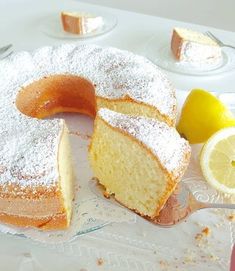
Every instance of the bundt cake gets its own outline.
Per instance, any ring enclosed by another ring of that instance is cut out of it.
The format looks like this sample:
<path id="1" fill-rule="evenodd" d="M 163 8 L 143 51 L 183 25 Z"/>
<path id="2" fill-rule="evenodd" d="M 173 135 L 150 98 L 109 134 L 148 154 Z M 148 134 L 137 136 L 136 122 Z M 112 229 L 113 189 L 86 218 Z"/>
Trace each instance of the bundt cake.
<path id="1" fill-rule="evenodd" d="M 173 54 L 177 60 L 187 62 L 194 64 L 217 64 L 221 61 L 222 57 L 222 51 L 220 47 L 216 42 L 206 35 L 200 32 L 182 28 L 174 28 L 173 30 L 171 44 L 171 49 Z"/>
<path id="2" fill-rule="evenodd" d="M 154 220 L 184 173 L 189 162 L 190 154 L 190 147 L 187 141 L 180 137 L 175 128 L 169 126 L 165 123 L 152 119 L 143 117 L 126 115 L 112 111 L 108 109 L 100 109 L 97 114 L 91 143 L 89 149 L 89 159 L 94 172 L 95 176 L 106 189 L 105 194 L 114 194 L 116 200 L 143 216 L 147 217 L 151 220 Z"/>
<path id="3" fill-rule="evenodd" d="M 124 113 L 149 117 L 162 120 L 171 125 L 175 125 L 176 113 L 176 105 L 175 92 L 168 80 L 157 67 L 144 58 L 131 53 L 113 48 L 106 48 L 90 45 L 63 45 L 56 47 L 44 47 L 31 53 L 25 52 L 16 53 L 0 62 L 0 134 L 1 138 L 0 145 L 0 221 L 20 226 L 31 226 L 46 229 L 59 229 L 66 228 L 70 222 L 73 194 L 73 171 L 67 129 L 63 120 L 57 119 L 50 119 L 38 120 L 59 112 L 78 112 L 87 114 L 94 117 L 98 109 L 103 107 Z M 169 192 L 174 187 L 173 181 L 169 185 Z"/>

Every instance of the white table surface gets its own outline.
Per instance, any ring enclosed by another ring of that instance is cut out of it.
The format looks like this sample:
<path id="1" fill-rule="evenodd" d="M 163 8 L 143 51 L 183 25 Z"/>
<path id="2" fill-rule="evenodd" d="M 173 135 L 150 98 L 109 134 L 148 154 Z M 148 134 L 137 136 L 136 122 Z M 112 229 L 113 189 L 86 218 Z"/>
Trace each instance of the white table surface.
<path id="1" fill-rule="evenodd" d="M 102 254 L 103 249 L 108 247 L 110 256 L 115 255 L 116 251 L 116 246 L 107 239 L 104 243 L 98 233 L 97 235 L 90 234 L 79 238 L 79 244 L 74 244 L 72 247 L 60 245 L 49 248 L 38 245 L 29 240 L 20 239 L 16 239 L 10 236 L 0 234 L 0 270 L 8 271 L 9 270 L 55 270 L 78 270 L 82 271 L 89 270 L 113 270 L 105 268 L 105 264 L 100 266 L 96 262 L 97 257 Z M 53 45 L 68 42 L 74 42 L 74 40 L 61 40 L 48 37 L 38 30 L 38 25 L 42 18 L 53 13 L 68 9 L 73 10 L 82 9 L 84 10 L 92 6 L 76 1 L 66 0 L 42 0 L 38 1 L 28 0 L 0 0 L 0 46 L 5 44 L 12 43 L 15 51 L 22 50 L 31 50 L 44 45 Z M 107 46 L 114 46 L 122 49 L 126 49 L 137 53 L 141 53 L 145 44 L 152 36 L 157 34 L 160 37 L 171 30 L 175 25 L 191 27 L 204 31 L 210 29 L 207 27 L 171 20 L 109 8 L 105 8 L 108 11 L 116 15 L 118 19 L 118 25 L 112 32 L 100 37 L 83 41 L 77 41 L 77 43 L 94 43 Z M 201 77 L 185 76 L 171 73 L 167 73 L 176 88 L 186 90 L 193 88 L 198 87 L 210 90 L 222 91 L 235 91 L 235 71 L 226 74 L 213 77 Z M 235 33 L 217 29 L 209 28 L 217 35 L 225 41 L 235 44 Z M 136 256 L 144 252 L 139 251 L 127 246 L 120 246 L 118 251 L 127 255 Z M 141 228 L 146 227 L 147 222 L 140 220 L 136 226 L 139 236 L 143 236 L 143 241 L 146 235 Z M 129 269 L 120 266 L 119 270 L 149 270 L 130 262 L 128 263 Z M 112 232 L 125 231 L 125 227 L 121 225 L 115 224 L 107 228 L 112 228 Z M 73 252 L 76 246 L 80 246 L 76 259 Z M 44 263 L 36 261 L 32 261 L 32 256 L 35 260 L 39 254 Z M 82 269 L 92 263 L 92 269 Z M 120 263 L 123 259 L 115 258 L 116 262 Z M 96 10 L 104 10 L 103 7 L 96 7 Z M 194 270 L 199 270 L 202 268 L 194 266 Z M 14 251 L 14 259 L 9 256 Z M 105 235 L 105 228 L 102 233 Z M 147 260 L 149 255 L 145 255 Z M 159 270 L 169 270 L 167 268 Z M 213 270 L 209 268 L 206 270 Z"/>
<path id="2" fill-rule="evenodd" d="M 111 0 L 88 0 L 85 2 L 94 3 L 92 4 L 102 5 L 114 8 L 118 8 L 126 10 L 133 11 L 150 15 L 173 19 L 186 22 L 189 22 L 231 31 L 235 31 L 235 18 L 234 14 L 235 6 L 235 0 L 190 0 L 192 1 L 184 0 L 179 0 L 175 1 L 169 0 L 145 0 L 147 1 L 139 0 L 117 0 L 119 1 Z"/>
<path id="3" fill-rule="evenodd" d="M 74 42 L 70 40 L 57 40 L 46 36 L 37 29 L 38 24 L 42 18 L 53 13 L 68 9 L 78 9 L 90 5 L 85 5 L 78 1 L 64 0 L 60 1 L 56 0 L 43 0 L 37 3 L 31 0 L 7 0 L 9 1 L 0 0 L 0 7 L 1 14 L 0 19 L 0 36 L 1 34 L 0 44 L 13 43 L 15 50 L 30 50 L 45 45 L 58 44 L 64 42 Z M 86 40 L 85 43 L 94 43 L 107 46 L 114 46 L 122 49 L 126 49 L 135 52 L 140 53 L 148 40 L 154 35 L 164 35 L 170 32 L 175 25 L 180 26 L 186 26 L 205 31 L 209 29 L 208 27 L 186 23 L 140 14 L 119 10 L 106 8 L 106 10 L 111 12 L 117 16 L 119 21 L 118 26 L 110 33 L 95 39 Z M 201 77 L 181 76 L 177 74 L 169 74 L 170 78 L 173 82 L 176 88 L 183 89 L 190 89 L 196 87 L 219 91 L 235 91 L 234 81 L 235 75 L 235 70 L 234 72 L 219 76 L 213 77 Z M 220 38 L 225 41 L 235 44 L 235 33 L 217 29 L 209 28 Z M 104 8 L 97 6 L 94 7 L 98 10 Z"/>

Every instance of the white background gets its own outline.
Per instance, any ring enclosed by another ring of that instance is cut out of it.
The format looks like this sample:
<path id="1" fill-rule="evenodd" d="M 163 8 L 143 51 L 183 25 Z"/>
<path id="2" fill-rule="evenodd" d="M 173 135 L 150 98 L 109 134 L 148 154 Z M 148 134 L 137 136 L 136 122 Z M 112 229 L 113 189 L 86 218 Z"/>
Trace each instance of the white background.
<path id="1" fill-rule="evenodd" d="M 188 22 L 210 26 L 226 30 L 235 31 L 235 0 L 86 0 L 86 2 L 101 5 L 105 5 L 111 7 L 129 10 L 152 15 Z"/>

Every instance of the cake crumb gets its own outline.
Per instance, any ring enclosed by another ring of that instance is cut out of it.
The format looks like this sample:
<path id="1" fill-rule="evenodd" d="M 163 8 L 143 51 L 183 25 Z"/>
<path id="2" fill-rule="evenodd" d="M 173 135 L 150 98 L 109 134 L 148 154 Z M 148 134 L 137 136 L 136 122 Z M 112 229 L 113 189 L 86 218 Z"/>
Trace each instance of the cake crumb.
<path id="1" fill-rule="evenodd" d="M 197 233 L 195 236 L 195 240 L 199 241 L 202 240 L 203 236 L 203 234 L 201 233 Z"/>
<path id="2" fill-rule="evenodd" d="M 235 214 L 232 214 L 227 217 L 229 221 L 233 222 L 234 220 L 235 222 Z"/>
<path id="3" fill-rule="evenodd" d="M 167 261 L 161 260 L 160 259 L 159 263 L 162 268 L 165 268 L 169 266 L 169 263 Z"/>
<path id="4" fill-rule="evenodd" d="M 191 254 L 187 254 L 189 255 L 186 255 L 183 261 L 183 264 L 190 263 L 194 262 L 193 261 L 193 255 Z"/>
<path id="5" fill-rule="evenodd" d="M 100 266 L 104 264 L 104 260 L 102 258 L 98 258 L 97 261 L 97 265 Z"/>
<path id="6" fill-rule="evenodd" d="M 203 237 L 206 237 L 210 235 L 211 233 L 211 229 L 208 227 L 204 227 L 201 232 L 196 234 L 195 236 L 195 240 L 199 241 L 203 239 Z"/>
<path id="7" fill-rule="evenodd" d="M 69 133 L 70 135 L 74 135 L 79 137 L 84 140 L 87 140 L 91 139 L 91 136 L 87 134 L 81 134 L 80 132 L 76 131 L 70 131 Z"/>
<path id="8" fill-rule="evenodd" d="M 218 261 L 219 259 L 219 257 L 213 254 L 210 254 L 209 257 L 210 260 L 213 261 Z"/>
<path id="9" fill-rule="evenodd" d="M 211 229 L 207 227 L 203 228 L 202 232 L 205 236 L 209 236 L 211 233 Z"/>
<path id="10" fill-rule="evenodd" d="M 107 190 L 103 192 L 103 194 L 105 198 L 110 199 L 111 196 L 109 192 Z"/>
<path id="11" fill-rule="evenodd" d="M 220 228 L 225 225 L 224 224 L 223 222 L 219 222 L 213 225 L 217 228 Z"/>

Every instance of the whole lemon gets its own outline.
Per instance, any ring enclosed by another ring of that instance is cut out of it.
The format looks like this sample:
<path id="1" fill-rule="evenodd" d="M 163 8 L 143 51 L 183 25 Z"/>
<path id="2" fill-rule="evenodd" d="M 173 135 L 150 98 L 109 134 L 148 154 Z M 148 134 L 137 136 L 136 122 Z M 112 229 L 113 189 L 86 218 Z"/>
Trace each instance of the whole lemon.
<path id="1" fill-rule="evenodd" d="M 191 144 L 202 143 L 208 140 L 214 133 L 223 128 L 228 127 L 235 126 L 235 119 L 231 111 L 216 97 L 212 94 L 207 91 L 200 89 L 195 89 L 190 92 L 182 108 L 181 115 L 177 127 L 178 132 L 190 142 Z"/>

